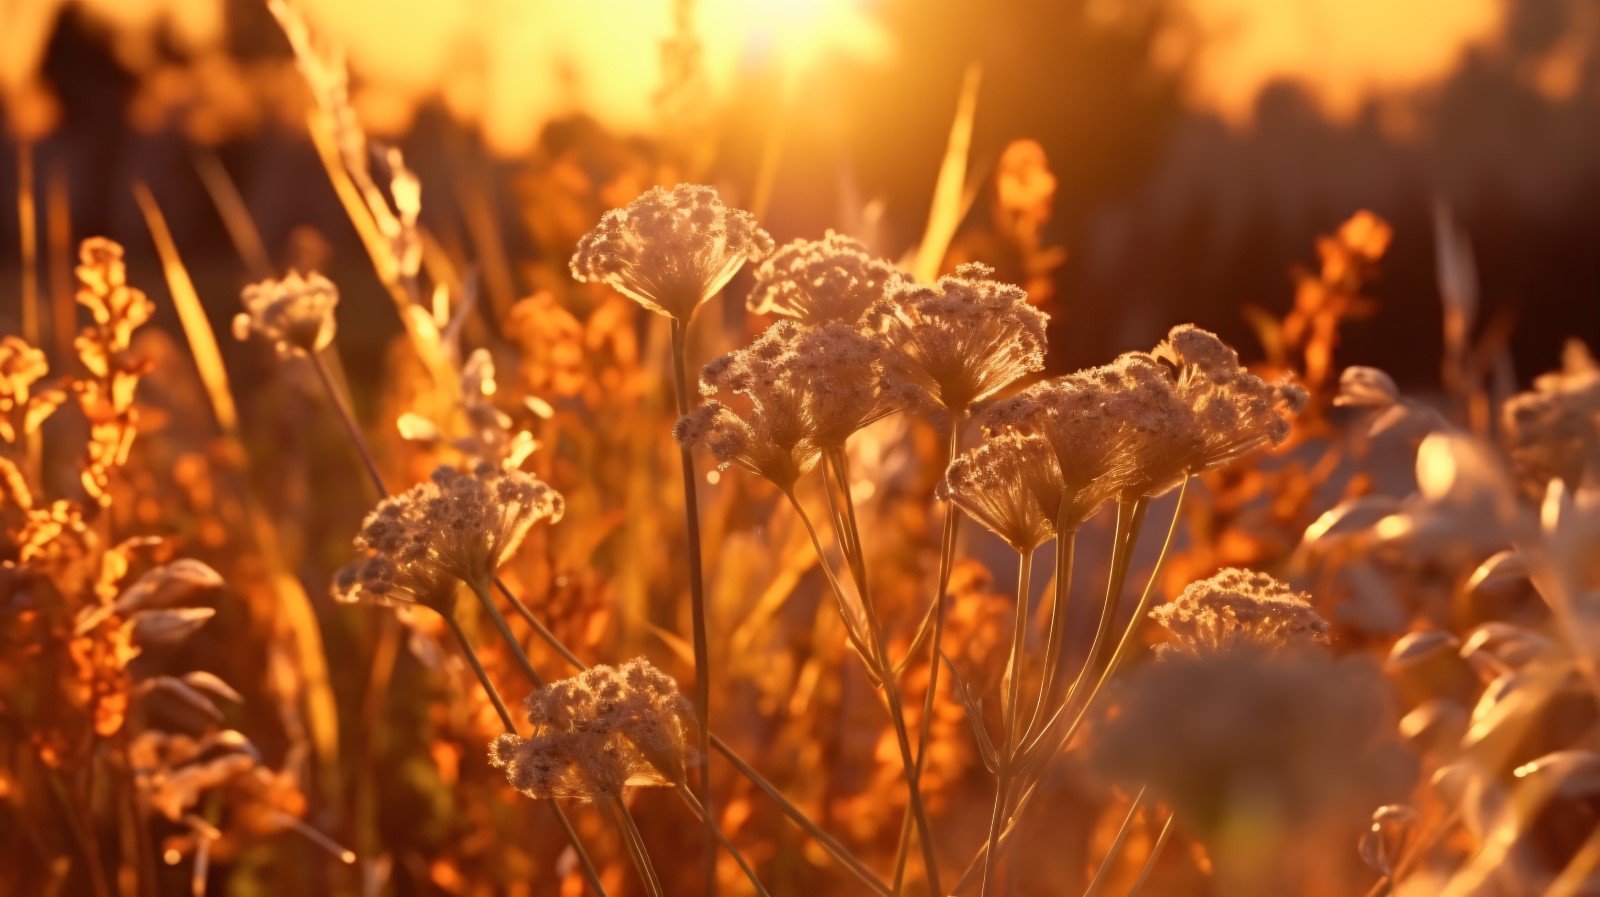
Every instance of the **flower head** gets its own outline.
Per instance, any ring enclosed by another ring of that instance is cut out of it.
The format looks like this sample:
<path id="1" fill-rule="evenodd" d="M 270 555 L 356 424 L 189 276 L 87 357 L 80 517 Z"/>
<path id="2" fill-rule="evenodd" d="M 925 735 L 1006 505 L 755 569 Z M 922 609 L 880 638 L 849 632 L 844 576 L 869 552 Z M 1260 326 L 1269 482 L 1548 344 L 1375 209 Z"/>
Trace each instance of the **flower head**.
<path id="1" fill-rule="evenodd" d="M 896 276 L 870 314 L 871 320 L 893 350 L 891 364 L 894 375 L 907 381 L 931 405 L 957 416 L 1024 376 L 1043 369 L 1048 316 L 1028 303 L 1026 293 L 1019 287 L 989 279 L 993 269 L 972 262 L 958 267 L 953 275 L 942 277 L 932 286 L 920 285 Z"/>
<path id="2" fill-rule="evenodd" d="M 534 798 L 569 797 L 596 800 L 620 797 L 624 787 L 671 786 L 682 782 L 693 751 L 687 740 L 693 718 L 689 703 L 678 691 L 675 681 L 641 657 L 617 667 L 599 665 L 571 678 L 550 683 L 531 694 L 525 701 L 535 731 L 530 738 L 504 734 L 490 744 L 490 763 L 505 770 L 508 781 L 520 792 Z"/>
<path id="3" fill-rule="evenodd" d="M 984 442 L 954 459 L 948 468 L 943 486 L 946 493 L 961 509 L 997 534 L 1019 552 L 1030 552 L 1051 537 L 1066 488 L 1055 453 L 1042 436 L 1033 433 L 1003 432 L 989 436 Z"/>
<path id="4" fill-rule="evenodd" d="M 990 432 L 1012 431 L 1038 433 L 1054 450 L 1066 487 L 1060 519 L 1066 530 L 1073 530 L 1112 497 L 1127 500 L 1164 491 L 1183 477 L 1193 434 L 1192 419 L 1162 367 L 1143 354 L 1129 353 L 1115 362 L 1037 384 L 988 408 L 983 422 Z"/>
<path id="5" fill-rule="evenodd" d="M 1193 412 L 1196 428 L 1196 441 L 1189 468 L 1194 472 L 1218 467 L 1263 446 L 1280 444 L 1288 436 L 1291 418 L 1305 408 L 1309 399 L 1305 389 L 1286 380 L 1270 384 L 1239 364 L 1237 352 L 1211 333 L 1189 324 L 1174 327 L 1152 355 L 1173 369 L 1177 392 Z"/>
<path id="6" fill-rule="evenodd" d="M 1563 480 L 1569 488 L 1576 488 L 1588 473 L 1600 468 L 1600 366 L 1582 342 L 1573 340 L 1564 348 L 1562 369 L 1536 377 L 1533 390 L 1511 397 L 1502 408 L 1502 439 L 1522 484 L 1531 495 L 1541 495 L 1552 480 Z"/>
<path id="7" fill-rule="evenodd" d="M 1308 597 L 1266 573 L 1227 567 L 1207 579 L 1189 584 L 1177 599 L 1152 611 L 1149 616 L 1173 633 L 1176 649 L 1199 653 L 1230 650 L 1242 646 L 1272 650 L 1286 646 L 1329 641 L 1329 625 L 1311 605 Z"/>
<path id="8" fill-rule="evenodd" d="M 240 340 L 247 340 L 254 334 L 271 341 L 280 357 L 314 354 L 332 343 L 336 327 L 334 313 L 339 297 L 336 287 L 326 278 L 314 272 L 305 276 L 292 271 L 281 280 L 267 280 L 246 287 L 240 295 L 245 311 L 236 315 L 233 325 L 234 336 Z"/>
<path id="9" fill-rule="evenodd" d="M 713 187 L 687 184 L 670 189 L 655 187 L 621 209 L 608 211 L 596 227 L 581 239 L 569 266 L 576 280 L 602 282 L 653 311 L 686 323 L 697 307 L 717 293 L 746 261 L 757 261 L 772 251 L 773 241 L 748 212 L 725 206 Z"/>
<path id="10" fill-rule="evenodd" d="M 814 241 L 797 240 L 780 248 L 758 266 L 747 306 L 752 313 L 775 313 L 813 325 L 835 321 L 854 324 L 883 296 L 885 286 L 895 274 L 894 266 L 870 255 L 863 244 L 852 238 L 829 230 L 823 239 Z"/>
<path id="11" fill-rule="evenodd" d="M 469 473 L 439 467 L 430 480 L 382 501 L 363 523 L 354 545 L 371 555 L 341 570 L 335 582 L 335 596 L 350 602 L 366 598 L 382 603 L 418 603 L 439 609 L 448 608 L 458 582 L 484 585 L 504 560 L 514 552 L 533 524 L 541 520 L 559 521 L 564 509 L 563 499 L 555 490 L 531 475 L 517 471 L 503 471 L 485 463 Z"/>
<path id="12" fill-rule="evenodd" d="M 722 397 L 727 401 L 706 403 L 679 421 L 675 432 L 681 443 L 704 442 L 722 464 L 736 462 L 785 489 L 815 464 L 822 451 L 842 446 L 848 437 L 866 425 L 898 409 L 904 401 L 885 377 L 881 346 L 851 326 L 837 322 L 810 327 L 789 319 L 772 325 L 750 345 L 713 361 L 702 369 L 701 393 L 708 398 Z"/>

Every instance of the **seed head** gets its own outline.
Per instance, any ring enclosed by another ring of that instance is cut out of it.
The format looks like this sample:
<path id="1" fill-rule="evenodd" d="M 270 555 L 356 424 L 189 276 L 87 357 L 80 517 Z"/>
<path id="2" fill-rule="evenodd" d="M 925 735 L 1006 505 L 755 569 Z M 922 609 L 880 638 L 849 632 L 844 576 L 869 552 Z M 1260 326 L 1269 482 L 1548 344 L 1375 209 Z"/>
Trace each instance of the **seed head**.
<path id="1" fill-rule="evenodd" d="M 245 311 L 236 315 L 233 325 L 234 336 L 240 340 L 247 340 L 254 334 L 271 341 L 280 357 L 314 354 L 332 343 L 336 329 L 334 310 L 339 298 L 337 288 L 327 279 L 316 272 L 303 277 L 292 271 L 281 280 L 267 280 L 246 287 L 240 295 Z"/>
<path id="2" fill-rule="evenodd" d="M 686 323 L 697 307 L 717 293 L 746 261 L 758 261 L 773 250 L 773 242 L 750 213 L 725 206 L 713 187 L 683 184 L 669 190 L 658 185 L 623 208 L 606 212 L 597 226 L 581 239 L 568 267 L 578 281 L 604 283 L 653 311 Z"/>
<path id="3" fill-rule="evenodd" d="M 1156 348 L 1153 356 L 1172 368 L 1177 392 L 1193 413 L 1196 427 L 1195 455 L 1189 460 L 1191 473 L 1222 466 L 1243 455 L 1263 447 L 1282 443 L 1289 433 L 1291 418 L 1307 407 L 1308 392 L 1287 380 L 1271 384 L 1239 365 L 1237 352 L 1211 333 L 1191 325 L 1181 325 L 1170 330 L 1168 338 Z"/>
<path id="4" fill-rule="evenodd" d="M 867 253 L 865 246 L 855 239 L 829 230 L 823 239 L 814 241 L 797 240 L 780 248 L 758 266 L 747 306 L 752 313 L 771 313 L 793 318 L 809 325 L 837 321 L 854 325 L 883 294 L 885 287 L 895 273 L 892 265 Z"/>
<path id="5" fill-rule="evenodd" d="M 1164 491 L 1182 478 L 1194 436 L 1192 419 L 1161 366 L 1147 356 L 1130 352 L 1113 363 L 1037 384 L 990 407 L 984 419 L 986 429 L 995 432 L 1010 430 L 1040 434 L 1055 452 L 1066 486 L 1061 520 L 1067 532 L 1073 530 L 1112 497 L 1127 500 Z"/>
<path id="6" fill-rule="evenodd" d="M 958 416 L 1020 378 L 1043 369 L 1048 316 L 1029 304 L 1022 288 L 990 279 L 992 268 L 972 262 L 958 267 L 953 275 L 942 277 L 932 286 L 919 285 L 897 275 L 889 284 L 884 297 L 871 309 L 869 320 L 890 346 L 891 372 L 921 394 L 929 405 Z"/>
<path id="7" fill-rule="evenodd" d="M 675 431 L 681 444 L 704 443 L 722 464 L 735 462 L 787 489 L 816 463 L 823 450 L 842 446 L 851 434 L 902 406 L 904 399 L 885 376 L 881 345 L 849 325 L 837 322 L 811 327 L 786 319 L 772 325 L 748 347 L 729 353 L 703 367 L 700 392 L 708 398 L 721 397 L 725 402 L 709 402 L 680 420 Z"/>
<path id="8" fill-rule="evenodd" d="M 687 737 L 693 721 L 692 710 L 672 679 L 641 657 L 617 667 L 597 665 L 574 677 L 553 682 L 535 691 L 524 701 L 535 733 L 527 739 L 508 733 L 490 744 L 490 763 L 505 770 L 508 781 L 521 792 L 533 798 L 569 797 L 593 800 L 620 798 L 624 787 L 670 786 L 683 782 L 686 766 L 694 754 Z"/>
<path id="9" fill-rule="evenodd" d="M 949 499 L 1020 552 L 1030 552 L 1052 537 L 1057 515 L 1062 503 L 1065 487 L 1056 455 L 1042 435 L 1011 431 L 990 435 L 983 443 L 952 460 L 942 486 Z"/>
<path id="10" fill-rule="evenodd" d="M 382 603 L 419 603 L 438 609 L 449 609 L 458 581 L 477 586 L 485 585 L 502 562 L 513 553 L 533 524 L 541 520 L 559 521 L 565 501 L 556 491 L 532 475 L 483 464 L 470 473 L 439 467 L 430 480 L 381 502 L 365 520 L 355 539 L 355 547 L 371 554 L 340 571 L 335 583 L 335 596 L 348 602 L 367 598 Z"/>
<path id="11" fill-rule="evenodd" d="M 1225 651 L 1244 646 L 1268 650 L 1329 641 L 1329 625 L 1310 604 L 1309 597 L 1266 573 L 1227 567 L 1207 579 L 1189 584 L 1177 599 L 1152 611 L 1150 617 L 1171 631 L 1176 640 L 1169 647 L 1195 653 Z"/>

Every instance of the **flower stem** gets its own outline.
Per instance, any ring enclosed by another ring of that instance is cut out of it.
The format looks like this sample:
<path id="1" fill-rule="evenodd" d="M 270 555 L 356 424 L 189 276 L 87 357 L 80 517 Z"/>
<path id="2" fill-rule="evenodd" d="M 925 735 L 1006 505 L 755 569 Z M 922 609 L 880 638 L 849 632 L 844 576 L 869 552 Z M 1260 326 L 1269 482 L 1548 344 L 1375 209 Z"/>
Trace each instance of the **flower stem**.
<path id="1" fill-rule="evenodd" d="M 1027 632 L 1028 608 L 1031 592 L 1032 552 L 1018 551 L 1019 563 L 1013 633 L 1002 710 L 1005 750 L 1002 757 L 986 846 L 987 852 L 980 893 L 986 895 L 995 876 L 998 863 L 998 842 L 1018 757 L 1018 751 L 1021 734 L 1018 730 L 1019 706 L 1022 656 Z"/>
<path id="2" fill-rule="evenodd" d="M 1129 807 L 1114 838 L 1088 887 L 1082 897 L 1096 897 L 1105 885 L 1109 875 L 1131 831 L 1133 822 L 1143 804 L 1146 790 L 1142 787 Z"/>
<path id="3" fill-rule="evenodd" d="M 452 614 L 440 613 L 454 636 L 473 671 L 495 708 L 507 733 L 515 734 L 516 730 L 514 720 L 475 652 L 468 637 Z M 595 893 L 604 897 L 605 892 L 593 863 L 577 834 L 560 805 L 553 801 L 548 803 L 572 846 L 588 883 Z"/>
<path id="4" fill-rule="evenodd" d="M 953 501 L 947 501 L 941 543 L 936 596 L 932 610 L 932 627 L 929 677 L 921 716 L 918 723 L 916 757 L 913 780 L 919 788 L 930 735 L 931 723 L 936 707 L 942 645 L 944 607 L 952 568 L 961 513 Z M 902 825 L 895 865 L 895 891 L 900 890 L 909 853 L 909 840 L 912 819 L 907 813 Z M 955 458 L 959 440 L 959 418 L 952 421 L 946 464 Z"/>
<path id="5" fill-rule="evenodd" d="M 1139 875 L 1127 891 L 1125 897 L 1132 897 L 1147 880 L 1154 868 L 1169 838 L 1173 828 L 1174 816 L 1169 814 L 1152 847 Z"/>
<path id="6" fill-rule="evenodd" d="M 918 833 L 930 894 L 941 894 L 934 840 L 916 776 L 916 764 L 905 719 L 902 699 L 889 662 L 880 623 L 876 613 L 853 498 L 849 488 L 848 463 L 843 449 L 835 448 L 827 453 L 828 463 L 842 493 L 843 521 L 848 530 L 848 543 L 856 547 L 853 567 L 866 614 L 875 662 L 900 750 L 904 775 L 908 789 L 908 803 L 917 823 Z M 819 563 L 826 563 L 820 556 Z"/>
<path id="7" fill-rule="evenodd" d="M 706 894 L 715 894 L 715 826 L 713 822 L 709 761 L 711 721 L 710 704 L 710 670 L 706 608 L 696 476 L 690 447 L 680 445 L 680 457 L 684 494 L 685 526 L 688 545 L 693 648 L 695 667 L 694 703 L 699 725 L 698 780 L 700 802 L 706 810 L 708 839 L 705 848 Z M 690 404 L 686 356 L 686 323 L 673 318 L 671 331 L 675 395 L 679 417 L 688 414 Z"/>
<path id="8" fill-rule="evenodd" d="M 611 798 L 609 806 L 613 814 L 613 818 L 622 834 L 632 860 L 651 897 L 663 897 L 662 886 L 644 845 L 642 837 L 626 805 L 621 798 Z"/>
<path id="9" fill-rule="evenodd" d="M 704 819 L 719 842 L 734 858 L 760 897 L 771 897 L 742 854 L 721 831 L 704 806 L 696 799 L 691 791 L 682 784 L 677 784 L 676 789 L 681 798 L 699 815 Z"/>
<path id="10" fill-rule="evenodd" d="M 1032 735 L 1053 692 L 1066 627 L 1065 621 L 1075 557 L 1076 531 L 1069 533 L 1058 533 L 1055 548 L 1055 579 L 1044 658 L 1045 665 L 1041 678 L 1032 715 L 1024 731 Z"/>
<path id="11" fill-rule="evenodd" d="M 346 430 L 352 445 L 356 449 L 371 480 L 382 495 L 389 495 L 380 472 L 350 408 L 345 403 L 342 395 L 336 386 L 321 353 L 313 353 L 310 357 L 314 368 L 332 405 Z"/>

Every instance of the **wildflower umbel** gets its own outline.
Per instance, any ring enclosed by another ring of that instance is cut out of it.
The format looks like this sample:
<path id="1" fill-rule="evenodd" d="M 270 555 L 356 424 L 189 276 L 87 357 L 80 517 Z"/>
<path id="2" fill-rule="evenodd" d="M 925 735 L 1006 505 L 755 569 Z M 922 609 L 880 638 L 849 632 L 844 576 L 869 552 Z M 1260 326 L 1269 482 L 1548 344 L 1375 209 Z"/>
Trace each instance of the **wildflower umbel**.
<path id="1" fill-rule="evenodd" d="M 507 733 L 490 744 L 490 763 L 503 769 L 511 786 L 533 798 L 571 797 L 594 801 L 620 798 L 625 787 L 668 787 L 682 784 L 692 751 L 686 736 L 694 720 L 689 703 L 679 692 L 674 680 L 641 657 L 617 667 L 597 665 L 574 677 L 550 683 L 531 694 L 525 702 L 534 731 L 529 739 Z"/>
<path id="2" fill-rule="evenodd" d="M 1057 526 L 1063 531 L 1072 531 L 1111 498 L 1134 498 L 1170 487 L 1183 475 L 1193 424 L 1164 371 L 1146 356 L 1131 353 L 1110 364 L 1033 385 L 1017 395 L 993 404 L 984 417 L 985 429 L 993 435 L 1012 431 L 1040 435 L 1055 453 L 1065 486 Z"/>
<path id="3" fill-rule="evenodd" d="M 1266 573 L 1227 567 L 1207 579 L 1192 583 L 1172 602 L 1155 609 L 1149 616 L 1173 633 L 1176 648 L 1198 653 L 1223 651 L 1245 646 L 1270 650 L 1286 646 L 1328 642 L 1330 626 L 1311 605 L 1308 597 Z"/>
<path id="4" fill-rule="evenodd" d="M 458 581 L 482 589 L 505 559 L 514 552 L 533 524 L 541 520 L 559 521 L 564 509 L 563 499 L 555 490 L 531 475 L 517 471 L 503 471 L 485 463 L 468 474 L 449 468 L 437 469 L 430 480 L 381 502 L 364 522 L 354 541 L 357 548 L 371 553 L 369 557 L 341 570 L 335 585 L 335 596 L 347 601 L 367 599 L 386 604 L 418 603 L 437 609 L 448 609 Z"/>
<path id="5" fill-rule="evenodd" d="M 883 296 L 885 287 L 895 275 L 895 269 L 887 262 L 870 255 L 863 244 L 848 236 L 829 230 L 821 241 L 797 240 L 780 248 L 757 267 L 747 306 L 752 313 L 771 313 L 793 318 L 808 324 L 834 322 L 855 323 Z"/>
<path id="6" fill-rule="evenodd" d="M 994 270 L 980 263 L 960 265 L 953 274 L 942 277 L 932 286 L 916 284 L 904 278 L 896 278 L 870 313 L 870 320 L 893 350 L 891 365 L 896 376 L 903 378 L 932 406 L 958 416 L 1023 376 L 1043 369 L 1048 316 L 1028 303 L 1026 293 L 1018 287 L 989 279 Z"/>
<path id="7" fill-rule="evenodd" d="M 1256 449 L 1282 443 L 1290 431 L 1290 419 L 1305 408 L 1309 399 L 1305 389 L 1288 381 L 1270 383 L 1240 366 L 1237 352 L 1212 333 L 1189 324 L 1172 328 L 1167 339 L 1154 350 L 1154 357 L 1173 368 L 1176 389 L 1195 416 L 1196 442 L 1189 469 L 1194 472 L 1220 466 Z"/>
<path id="8" fill-rule="evenodd" d="M 702 370 L 701 391 L 706 398 L 725 397 L 726 403 L 711 400 L 680 419 L 675 432 L 681 444 L 704 443 L 723 466 L 736 462 L 786 489 L 815 464 L 823 450 L 841 447 L 852 433 L 901 407 L 904 396 L 894 393 L 884 374 L 881 348 L 850 325 L 835 322 L 812 328 L 787 319 L 771 326 L 750 345 L 713 361 Z M 744 404 L 748 410 L 741 414 L 733 410 L 732 403 Z"/>
<path id="9" fill-rule="evenodd" d="M 968 514 L 989 528 L 1019 552 L 1030 552 L 1051 538 L 1065 487 L 1055 453 L 1040 434 L 1007 432 L 993 435 L 978 446 L 961 454 L 950 464 L 943 487 L 945 494 Z"/>
<path id="10" fill-rule="evenodd" d="M 232 329 L 237 340 L 248 340 L 253 334 L 271 342 L 280 357 L 315 354 L 332 343 L 336 329 L 334 311 L 339 299 L 337 288 L 328 279 L 314 272 L 305 276 L 293 271 L 280 280 L 267 280 L 245 287 L 240 296 L 246 310 L 235 316 Z"/>
<path id="11" fill-rule="evenodd" d="M 714 187 L 681 184 L 673 189 L 654 187 L 624 208 L 608 211 L 596 227 L 581 239 L 568 267 L 576 280 L 602 282 L 635 300 L 648 309 L 686 323 L 697 307 L 717 293 L 747 261 L 757 261 L 772 251 L 774 243 L 750 213 L 725 206 Z"/>

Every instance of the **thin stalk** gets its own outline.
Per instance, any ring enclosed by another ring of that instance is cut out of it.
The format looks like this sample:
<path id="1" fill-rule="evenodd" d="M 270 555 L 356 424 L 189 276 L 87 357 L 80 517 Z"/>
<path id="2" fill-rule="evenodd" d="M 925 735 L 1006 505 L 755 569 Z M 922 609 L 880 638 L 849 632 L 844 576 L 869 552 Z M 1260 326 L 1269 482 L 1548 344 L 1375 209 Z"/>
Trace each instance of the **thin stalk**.
<path id="1" fill-rule="evenodd" d="M 685 526 L 688 545 L 693 648 L 695 667 L 695 683 L 694 702 L 699 724 L 698 783 L 700 800 L 710 817 L 712 807 L 709 762 L 710 753 L 709 736 L 711 725 L 710 702 L 710 671 L 696 478 L 691 449 L 686 445 L 679 447 L 684 494 Z M 671 333 L 675 398 L 680 418 L 688 414 L 690 401 L 686 365 L 686 324 L 673 317 Z M 705 862 L 708 894 L 715 892 L 715 825 L 708 824 Z"/>
<path id="2" fill-rule="evenodd" d="M 722 832 L 705 807 L 697 800 L 689 789 L 681 783 L 675 786 L 678 794 L 693 810 L 705 820 L 719 842 L 734 858 L 760 897 L 770 897 L 769 893 L 759 880 L 756 874 L 743 855 Z"/>
<path id="3" fill-rule="evenodd" d="M 858 571 L 858 586 L 866 612 L 870 635 L 876 654 L 875 661 L 901 754 L 904 777 L 908 788 L 908 803 L 915 818 L 930 893 L 941 894 L 932 832 L 915 774 L 915 763 L 898 685 L 892 675 L 880 623 L 876 615 L 870 584 L 853 498 L 849 489 L 848 462 L 842 449 L 836 448 L 827 452 L 828 462 L 843 493 L 844 522 L 849 528 L 850 540 L 857 548 L 855 560 Z"/>
<path id="4" fill-rule="evenodd" d="M 1070 586 L 1075 560 L 1076 531 L 1057 534 L 1055 549 L 1055 578 L 1045 651 L 1045 663 L 1033 711 L 1025 732 L 1032 734 L 1053 691 L 1065 633 L 1066 608 L 1070 595 Z"/>
<path id="5" fill-rule="evenodd" d="M 1122 660 L 1149 605 L 1179 524 L 1190 479 L 1186 478 L 1180 486 L 1167 533 L 1153 568 L 1127 626 L 1096 683 L 1085 699 L 1080 710 L 1058 743 L 1058 749 L 1065 747 L 1081 725 L 1099 694 Z M 1067 705 L 1063 704 L 1056 715 L 1029 746 L 1030 751 L 1040 744 Z"/>
<path id="6" fill-rule="evenodd" d="M 826 557 L 819 535 L 810 517 L 794 493 L 786 489 L 785 493 L 807 532 L 813 546 L 818 562 L 835 597 L 849 639 L 870 667 L 875 661 L 873 651 L 868 648 L 869 635 L 858 632 L 855 622 L 847 611 L 845 593 Z M 869 669 L 869 674 L 877 685 L 878 677 L 877 671 Z"/>
<path id="7" fill-rule="evenodd" d="M 493 704 L 507 733 L 515 734 L 516 726 L 510 713 L 475 652 L 468 637 L 452 613 L 441 613 L 483 689 Z M 594 892 L 604 897 L 605 892 L 593 863 L 577 834 L 560 805 L 553 800 L 548 803 L 573 847 L 585 877 Z"/>
<path id="8" fill-rule="evenodd" d="M 1133 822 L 1143 804 L 1146 790 L 1142 787 L 1131 804 L 1116 834 L 1083 897 L 1096 897 L 1105 885 L 1126 840 L 1131 831 Z"/>
<path id="9" fill-rule="evenodd" d="M 341 394 L 337 389 L 325 362 L 320 353 L 313 353 L 310 357 L 330 402 L 334 407 L 370 478 L 380 493 L 386 496 L 389 492 L 384 484 L 383 478 L 351 411 L 346 405 Z"/>
<path id="10" fill-rule="evenodd" d="M 1055 739 L 1057 752 L 1069 744 L 1104 685 L 1114 673 L 1125 655 L 1127 647 L 1147 608 L 1172 543 L 1181 515 L 1189 482 L 1186 478 L 1180 487 L 1168 531 L 1153 569 L 1129 624 L 1094 688 L 1064 734 Z M 1026 763 L 1040 762 L 1039 753 L 1044 743 L 1065 716 L 1071 702 L 1069 695 L 1041 728 L 1023 747 L 1022 755 Z M 1003 850 L 1009 842 L 1017 821 L 1036 792 L 1037 777 L 1034 782 L 1021 793 L 1012 816 L 1012 822 L 1001 834 L 996 846 Z M 987 842 L 979 851 L 956 888 L 958 892 L 975 874 L 980 862 L 987 863 L 992 855 Z"/>
<path id="11" fill-rule="evenodd" d="M 932 720 L 936 707 L 939 676 L 945 599 L 952 567 L 961 513 L 953 501 L 947 501 L 941 543 L 936 596 L 931 610 L 932 622 L 929 679 L 917 731 L 916 759 L 913 780 L 919 788 L 929 740 Z M 901 833 L 896 855 L 894 883 L 896 892 L 900 890 L 908 857 L 912 821 L 909 813 L 902 820 Z M 958 449 L 960 428 L 958 418 L 952 421 L 946 464 L 953 460 Z M 909 654 L 903 663 L 911 662 Z M 918 647 L 914 639 L 912 651 Z"/>
<path id="12" fill-rule="evenodd" d="M 1019 552 L 1019 568 L 1014 623 L 1007 681 L 1006 699 L 1003 708 L 1003 717 L 1006 736 L 1006 756 L 1008 765 L 1014 760 L 1021 734 L 1019 729 L 1022 669 L 1023 658 L 1028 630 L 1028 607 L 1031 596 L 1032 552 Z"/>
<path id="13" fill-rule="evenodd" d="M 621 798 L 612 798 L 608 806 L 628 848 L 630 856 L 651 897 L 663 897 L 663 890 L 643 842 L 642 837 L 626 805 Z"/>
<path id="14" fill-rule="evenodd" d="M 1127 892 L 1126 897 L 1132 897 L 1146 881 L 1152 872 L 1164 848 L 1168 841 L 1173 828 L 1174 816 L 1169 814 L 1152 847 L 1144 865 L 1140 873 Z"/>
<path id="15" fill-rule="evenodd" d="M 986 895 L 997 871 L 998 853 L 997 845 L 1016 767 L 1019 735 L 1017 728 L 1022 656 L 1027 630 L 1027 609 L 1031 592 L 1032 552 L 1018 551 L 1019 565 L 1013 635 L 1008 668 L 1007 684 L 1002 709 L 1005 751 L 1001 763 L 986 845 L 987 852 L 980 892 Z"/>
<path id="16" fill-rule="evenodd" d="M 544 680 L 533 666 L 528 656 L 489 594 L 486 582 L 473 581 L 469 585 L 484 611 L 488 615 L 501 638 L 510 649 L 514 659 L 524 674 L 535 686 L 542 685 Z"/>
<path id="17" fill-rule="evenodd" d="M 1094 637 L 1077 675 L 1068 689 L 1059 710 L 1071 705 L 1083 686 L 1093 678 L 1097 659 L 1110 633 L 1137 537 L 1137 523 L 1142 522 L 1143 512 L 1136 509 L 1136 503 L 1118 502 L 1112 545 L 1112 554 L 1100 616 Z"/>

